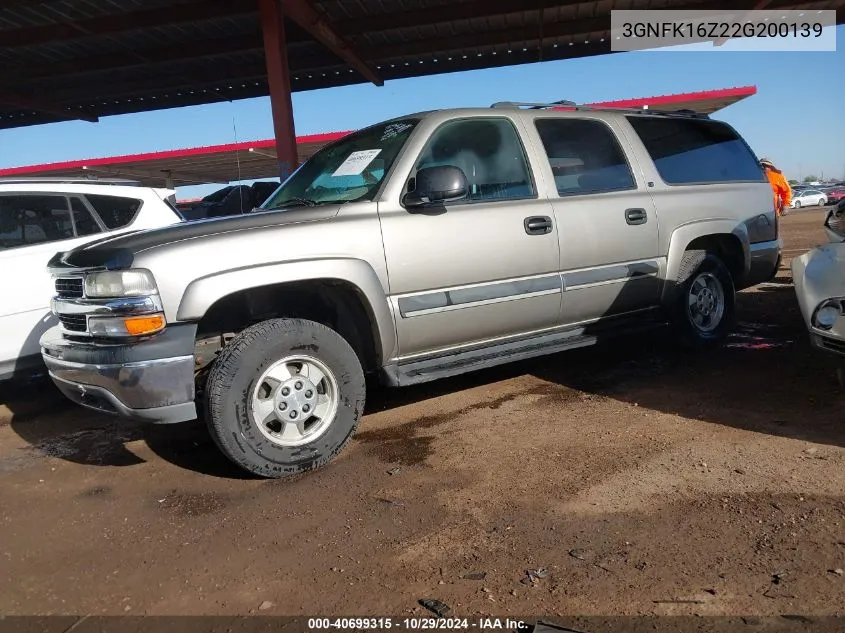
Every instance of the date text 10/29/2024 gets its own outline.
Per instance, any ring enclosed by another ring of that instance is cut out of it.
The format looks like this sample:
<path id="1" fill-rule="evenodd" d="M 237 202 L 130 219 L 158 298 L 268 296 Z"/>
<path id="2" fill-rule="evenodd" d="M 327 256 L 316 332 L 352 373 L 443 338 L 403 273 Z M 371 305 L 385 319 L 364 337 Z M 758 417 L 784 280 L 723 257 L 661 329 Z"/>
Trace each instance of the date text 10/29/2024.
<path id="1" fill-rule="evenodd" d="M 401 618 L 379 617 L 351 618 L 308 618 L 307 627 L 310 632 L 334 630 L 389 630 L 406 631 L 429 630 L 461 630 L 484 631 L 528 631 L 530 627 L 527 623 L 519 619 L 507 618 L 493 618 L 489 617 L 481 618 L 409 617 Z"/>

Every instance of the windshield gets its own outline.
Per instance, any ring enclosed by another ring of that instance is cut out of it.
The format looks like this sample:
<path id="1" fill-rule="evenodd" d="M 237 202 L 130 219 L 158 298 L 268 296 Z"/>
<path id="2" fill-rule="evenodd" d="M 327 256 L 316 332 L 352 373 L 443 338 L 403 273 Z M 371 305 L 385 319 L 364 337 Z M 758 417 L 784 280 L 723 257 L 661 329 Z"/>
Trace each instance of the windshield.
<path id="1" fill-rule="evenodd" d="M 348 135 L 339 141 L 320 150 L 298 169 L 262 206 L 263 210 L 275 209 L 291 206 L 314 206 L 318 204 L 341 203 L 373 199 L 385 175 L 392 165 L 418 121 L 417 119 L 403 119 L 380 124 Z"/>

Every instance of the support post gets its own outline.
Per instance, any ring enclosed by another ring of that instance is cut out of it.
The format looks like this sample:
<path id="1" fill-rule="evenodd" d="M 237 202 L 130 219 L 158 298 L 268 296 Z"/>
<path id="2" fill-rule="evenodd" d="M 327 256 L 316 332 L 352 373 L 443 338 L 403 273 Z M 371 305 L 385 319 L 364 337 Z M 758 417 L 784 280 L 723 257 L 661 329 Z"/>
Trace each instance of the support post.
<path id="1" fill-rule="evenodd" d="M 281 180 L 284 181 L 297 167 L 298 163 L 289 71 L 283 13 L 281 7 L 280 0 L 259 0 L 268 81 L 274 127 L 276 150 Z"/>

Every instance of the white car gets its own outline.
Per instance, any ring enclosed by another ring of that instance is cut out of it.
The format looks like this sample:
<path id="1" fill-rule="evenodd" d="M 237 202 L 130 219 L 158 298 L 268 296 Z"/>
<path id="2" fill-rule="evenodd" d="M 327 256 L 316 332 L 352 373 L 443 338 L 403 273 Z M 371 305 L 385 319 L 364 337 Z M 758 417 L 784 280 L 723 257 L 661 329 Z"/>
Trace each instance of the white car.
<path id="1" fill-rule="evenodd" d="M 54 293 L 53 282 L 47 270 L 47 262 L 59 251 L 66 251 L 84 243 L 127 232 L 160 227 L 184 221 L 174 206 L 174 190 L 135 186 L 129 181 L 84 181 L 40 179 L 0 179 L 0 320 L 0 380 L 26 375 L 43 367 L 39 343 L 40 336 L 57 322 L 50 312 L 50 301 Z"/>
<path id="2" fill-rule="evenodd" d="M 806 189 L 804 190 L 794 192 L 791 205 L 791 208 L 798 208 L 812 206 L 825 206 L 827 203 L 827 197 L 823 192 L 813 189 Z"/>

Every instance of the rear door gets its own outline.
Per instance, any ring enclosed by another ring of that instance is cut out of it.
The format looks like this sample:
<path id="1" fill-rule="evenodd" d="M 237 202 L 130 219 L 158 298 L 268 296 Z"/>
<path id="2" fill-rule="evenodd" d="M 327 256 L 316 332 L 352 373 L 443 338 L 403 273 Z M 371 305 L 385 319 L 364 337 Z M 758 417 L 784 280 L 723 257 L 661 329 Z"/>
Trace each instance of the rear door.
<path id="1" fill-rule="evenodd" d="M 533 117 L 527 116 L 526 123 L 540 154 L 546 156 L 543 166 L 553 187 L 551 202 L 557 222 L 563 287 L 562 324 L 576 324 L 640 310 L 657 305 L 660 287 L 659 276 L 661 263 L 658 253 L 658 220 L 654 205 L 638 168 L 627 148 L 627 140 L 613 119 L 587 115 L 567 117 L 539 113 Z"/>

